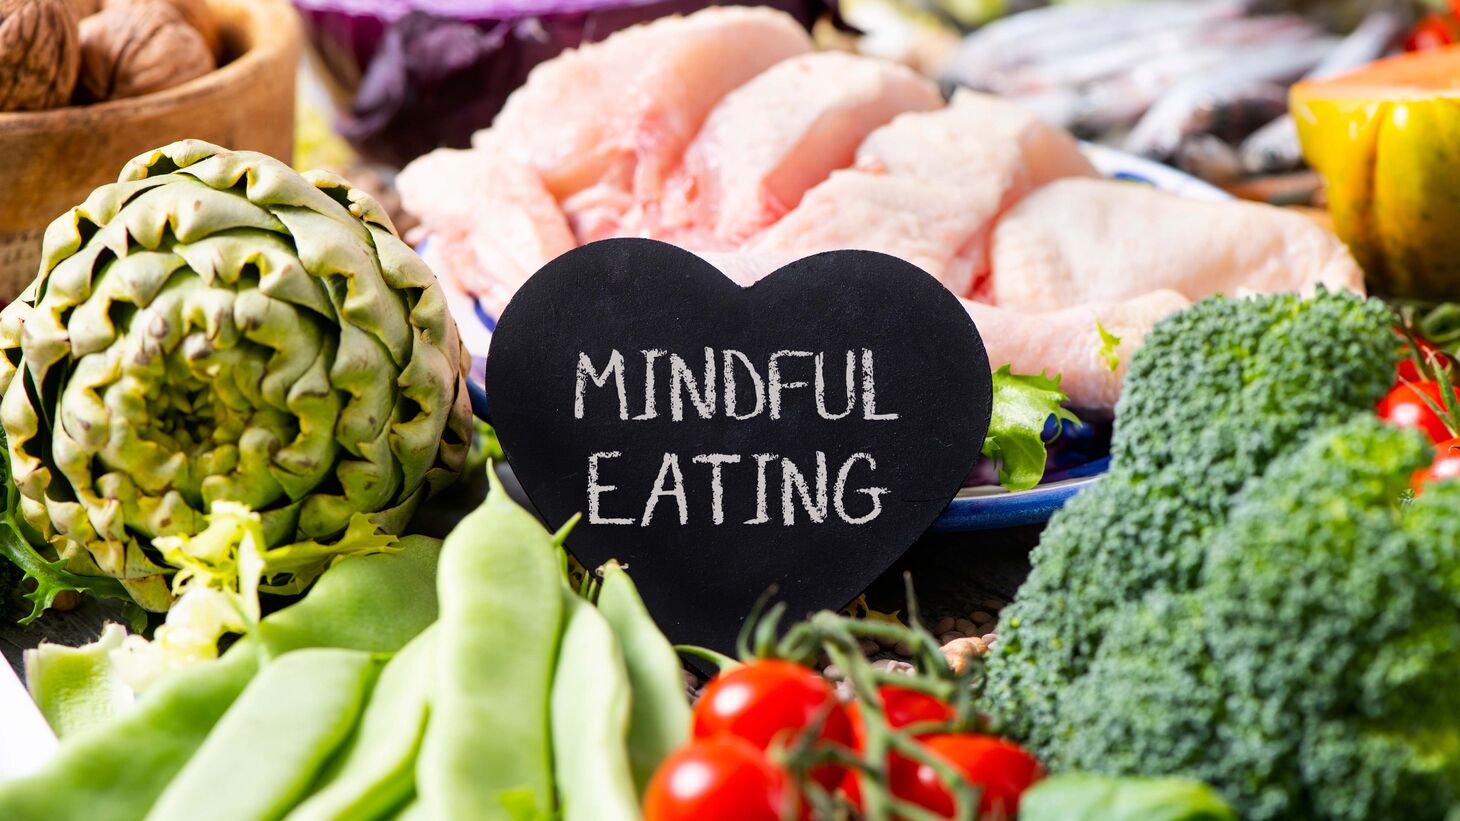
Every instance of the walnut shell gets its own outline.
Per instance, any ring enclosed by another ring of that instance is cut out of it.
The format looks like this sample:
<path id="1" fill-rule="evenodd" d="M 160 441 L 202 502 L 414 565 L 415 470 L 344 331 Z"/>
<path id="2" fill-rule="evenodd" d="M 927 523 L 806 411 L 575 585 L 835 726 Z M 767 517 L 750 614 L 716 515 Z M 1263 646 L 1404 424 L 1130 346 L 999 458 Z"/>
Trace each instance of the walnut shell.
<path id="1" fill-rule="evenodd" d="M 181 15 L 183 19 L 199 33 L 207 44 L 216 61 L 221 61 L 223 55 L 221 33 L 217 18 L 212 8 L 206 0 L 161 0 L 172 6 Z M 103 7 L 108 7 L 140 2 L 154 2 L 158 0 L 73 0 L 77 2 L 89 2 L 98 4 Z"/>
<path id="2" fill-rule="evenodd" d="M 78 96 L 87 101 L 101 101 L 142 95 L 172 87 L 212 71 L 216 66 L 214 58 L 202 36 L 165 0 L 133 0 L 124 4 L 108 7 L 80 23 L 81 63 Z"/>
<path id="3" fill-rule="evenodd" d="M 69 100 L 77 80 L 80 46 L 77 20 L 66 0 L 0 0 L 0 112 L 42 110 L 62 106 Z"/>

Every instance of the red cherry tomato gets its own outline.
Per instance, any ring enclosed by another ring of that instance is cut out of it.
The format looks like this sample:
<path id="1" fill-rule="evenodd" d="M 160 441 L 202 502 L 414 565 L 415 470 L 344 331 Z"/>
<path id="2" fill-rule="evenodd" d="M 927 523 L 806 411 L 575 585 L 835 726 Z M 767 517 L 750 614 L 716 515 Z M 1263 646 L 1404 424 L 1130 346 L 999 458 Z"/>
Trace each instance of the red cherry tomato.
<path id="1" fill-rule="evenodd" d="M 692 742 L 674 752 L 661 763 L 648 786 L 644 801 L 645 821 L 778 821 L 787 786 L 785 774 L 769 762 L 761 750 L 743 739 L 726 736 Z"/>
<path id="2" fill-rule="evenodd" d="M 1425 16 L 1415 26 L 1405 40 L 1404 47 L 1405 51 L 1417 51 L 1443 47 L 1460 41 L 1460 21 L 1456 20 L 1456 15 L 1437 12 Z"/>
<path id="3" fill-rule="evenodd" d="M 980 790 L 978 815 L 1005 818 L 1016 818 L 1021 795 L 1034 783 L 1045 776 L 1044 769 L 1034 757 L 1017 744 L 994 736 L 959 734 L 931 736 L 924 740 L 927 751 L 944 759 Z M 956 809 L 953 794 L 943 783 L 932 765 L 908 761 L 901 767 L 894 766 L 890 777 L 893 794 L 943 817 L 952 817 Z"/>
<path id="4" fill-rule="evenodd" d="M 1425 484 L 1452 479 L 1460 477 L 1460 436 L 1440 443 L 1436 447 L 1436 457 L 1431 465 L 1415 472 L 1411 479 L 1411 485 L 1416 496 L 1420 495 Z"/>
<path id="5" fill-rule="evenodd" d="M 1434 442 L 1438 443 L 1454 437 L 1442 418 L 1431 408 L 1426 398 L 1443 408 L 1441 386 L 1434 382 L 1413 382 L 1401 384 L 1392 389 L 1379 403 L 1377 411 L 1380 418 L 1396 426 L 1421 430 Z"/>
<path id="6" fill-rule="evenodd" d="M 957 716 L 952 706 L 937 698 L 917 690 L 889 685 L 885 685 L 878 688 L 883 704 L 885 718 L 891 727 L 900 728 L 916 724 L 935 722 L 948 723 Z M 842 786 L 843 792 L 854 806 L 861 810 L 860 773 L 853 771 L 847 774 Z M 863 751 L 865 743 L 865 730 L 857 704 L 853 704 L 848 707 L 857 752 Z M 897 768 L 900 762 L 913 763 L 896 753 L 892 753 L 890 768 Z"/>
<path id="7" fill-rule="evenodd" d="M 693 734 L 696 739 L 726 735 L 740 737 L 763 751 L 779 738 L 790 744 L 795 734 L 810 725 L 823 710 L 830 709 L 821 727 L 820 739 L 852 747 L 852 729 L 845 706 L 840 703 L 832 686 L 818 674 L 797 664 L 778 660 L 754 661 L 723 672 L 709 682 L 693 710 Z M 829 766 L 816 769 L 815 779 L 830 790 L 843 777 L 839 767 Z"/>

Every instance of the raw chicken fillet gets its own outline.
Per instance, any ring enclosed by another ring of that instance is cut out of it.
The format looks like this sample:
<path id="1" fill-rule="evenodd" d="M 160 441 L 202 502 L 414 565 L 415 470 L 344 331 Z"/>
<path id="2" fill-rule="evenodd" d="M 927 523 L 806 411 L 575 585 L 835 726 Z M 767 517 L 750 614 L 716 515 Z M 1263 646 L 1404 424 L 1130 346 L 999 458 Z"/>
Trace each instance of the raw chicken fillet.
<path id="1" fill-rule="evenodd" d="M 773 67 L 727 96 L 713 111 L 667 184 L 654 235 L 683 244 L 735 247 L 797 206 L 808 189 L 825 180 L 832 171 L 849 166 L 865 137 L 900 113 L 940 108 L 944 101 L 934 84 L 902 66 L 837 52 L 823 52 L 791 58 Z"/>
<path id="2" fill-rule="evenodd" d="M 961 90 L 945 105 L 933 85 L 899 66 L 845 53 L 813 53 L 809 36 L 787 15 L 762 8 L 714 8 L 625 30 L 540 65 L 468 151 L 441 150 L 413 162 L 397 179 L 405 207 L 420 219 L 438 274 L 496 314 L 537 268 L 576 245 L 613 236 L 647 236 L 672 242 L 699 254 L 744 286 L 795 259 L 821 251 L 851 248 L 884 252 L 917 264 L 962 298 L 983 337 L 993 368 L 1008 364 L 1016 372 L 1061 374 L 1072 403 L 1087 412 L 1109 413 L 1119 395 L 1125 365 L 1147 331 L 1164 317 L 1210 294 L 1363 288 L 1361 273 L 1339 240 L 1305 218 L 1263 205 L 1189 200 L 1139 185 L 1101 180 L 1072 137 L 1005 99 Z M 1100 327 L 1121 338 L 1115 369 L 1103 348 Z"/>
<path id="3" fill-rule="evenodd" d="M 1340 239 L 1302 215 L 1255 203 L 1198 201 L 1176 197 L 1142 186 L 1106 180 L 1071 179 L 1054 182 L 1027 197 L 998 224 L 993 240 L 993 300 L 1001 306 L 1040 312 L 1100 300 L 1129 298 L 1156 288 L 1170 288 L 1194 300 L 1218 293 L 1233 295 L 1251 292 L 1310 292 L 1319 284 L 1330 290 L 1363 290 L 1363 274 Z"/>
<path id="4" fill-rule="evenodd" d="M 726 95 L 782 60 L 812 50 L 809 36 L 790 16 L 764 8 L 728 7 L 686 17 L 666 18 L 624 30 L 602 42 L 569 51 L 534 68 L 524 86 L 510 96 L 490 129 L 474 138 L 474 145 L 489 146 L 537 170 L 549 190 L 565 204 L 570 217 L 587 226 L 588 239 L 609 235 L 613 224 L 635 202 L 659 198 L 663 184 L 711 111 Z"/>
<path id="5" fill-rule="evenodd" d="M 849 247 L 882 251 L 918 264 L 960 296 L 971 296 L 989 272 L 988 236 L 997 217 L 1036 186 L 1061 176 L 1096 174 L 1070 135 L 1046 125 L 1018 107 L 988 95 L 960 91 L 947 106 L 934 111 L 904 114 L 869 135 L 857 152 L 854 169 L 839 173 L 807 194 L 802 205 L 749 245 L 752 250 L 798 255 Z"/>

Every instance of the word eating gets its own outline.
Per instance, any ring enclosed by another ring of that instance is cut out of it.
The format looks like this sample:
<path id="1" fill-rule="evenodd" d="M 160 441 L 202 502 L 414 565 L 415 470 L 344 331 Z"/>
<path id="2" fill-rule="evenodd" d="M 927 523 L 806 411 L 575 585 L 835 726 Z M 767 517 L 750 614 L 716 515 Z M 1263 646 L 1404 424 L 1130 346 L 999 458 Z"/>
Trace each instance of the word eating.
<path id="1" fill-rule="evenodd" d="M 899 413 L 878 411 L 874 354 L 870 349 L 850 350 L 830 360 L 841 373 L 829 379 L 827 353 L 782 349 L 768 355 L 763 372 L 750 357 L 740 350 L 703 348 L 703 365 L 697 369 L 684 356 L 661 349 L 642 350 L 630 358 L 613 348 L 598 366 L 587 352 L 579 351 L 574 382 L 573 419 L 592 419 L 591 409 L 606 404 L 593 401 L 595 392 L 610 391 L 608 409 L 621 421 L 722 419 L 780 421 L 793 413 L 788 398 L 804 390 L 817 419 L 831 422 L 851 418 L 872 422 L 897 421 Z M 607 497 L 620 488 L 603 480 L 610 461 L 624 457 L 621 450 L 599 450 L 588 455 L 586 492 L 589 525 L 651 526 L 662 503 L 672 502 L 677 522 L 686 526 L 691 518 L 685 464 L 702 465 L 708 489 L 708 517 L 715 526 L 727 521 L 725 486 L 744 487 L 750 480 L 743 474 L 726 481 L 727 469 L 753 473 L 753 505 L 750 516 L 738 520 L 747 525 L 771 524 L 796 525 L 798 508 L 813 523 L 821 524 L 833 517 L 853 526 L 869 523 L 881 515 L 886 487 L 854 486 L 854 479 L 874 475 L 878 464 L 870 453 L 858 450 L 844 457 L 833 473 L 825 450 L 813 451 L 814 465 L 804 470 L 792 458 L 774 453 L 702 453 L 682 458 L 679 453 L 665 451 L 638 517 L 606 513 Z M 641 361 L 642 403 L 630 408 L 630 363 Z M 779 479 L 778 505 L 773 515 L 771 482 Z M 667 385 L 667 411 L 661 411 L 660 385 Z"/>

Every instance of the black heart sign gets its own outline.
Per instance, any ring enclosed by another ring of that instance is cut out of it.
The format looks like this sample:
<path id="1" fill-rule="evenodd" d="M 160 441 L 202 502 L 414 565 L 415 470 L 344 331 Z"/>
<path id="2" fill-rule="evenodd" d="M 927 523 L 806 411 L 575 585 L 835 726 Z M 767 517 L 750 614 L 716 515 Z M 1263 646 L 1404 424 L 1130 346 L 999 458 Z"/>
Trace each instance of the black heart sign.
<path id="1" fill-rule="evenodd" d="M 869 251 L 833 251 L 801 259 L 744 288 L 689 251 L 648 239 L 613 239 L 582 246 L 548 263 L 522 286 L 500 317 L 487 358 L 486 388 L 494 426 L 516 476 L 541 515 L 554 528 L 583 513 L 566 544 L 587 568 L 615 559 L 627 565 L 651 613 L 671 639 L 728 652 L 756 599 L 774 584 L 792 616 L 845 605 L 900 556 L 944 509 L 974 465 L 990 422 L 992 391 L 989 363 L 979 334 L 956 298 L 927 273 L 905 261 Z"/>

